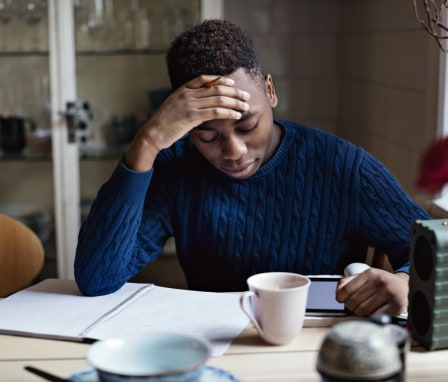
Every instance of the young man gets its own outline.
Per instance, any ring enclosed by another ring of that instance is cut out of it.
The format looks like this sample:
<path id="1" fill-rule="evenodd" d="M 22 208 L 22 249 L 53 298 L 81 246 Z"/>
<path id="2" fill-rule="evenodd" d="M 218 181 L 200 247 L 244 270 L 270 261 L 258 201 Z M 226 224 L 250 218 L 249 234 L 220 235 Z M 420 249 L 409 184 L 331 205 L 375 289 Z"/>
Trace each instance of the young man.
<path id="1" fill-rule="evenodd" d="M 287 271 L 305 274 L 341 274 L 347 263 L 365 258 L 365 252 L 352 253 L 358 242 L 377 247 L 387 252 L 396 273 L 372 269 L 344 281 L 337 290 L 337 298 L 358 315 L 365 316 L 375 313 L 399 314 L 407 307 L 410 228 L 414 219 L 428 219 L 426 213 L 411 200 L 391 174 L 367 152 L 332 135 L 288 121 L 274 120 L 273 111 L 278 102 L 272 77 L 265 75 L 248 36 L 237 26 L 223 20 L 208 20 L 187 30 L 174 41 L 167 55 L 167 64 L 173 92 L 140 130 L 109 180 L 101 189 L 80 232 L 75 265 L 75 277 L 82 292 L 87 295 L 105 294 L 117 290 L 131 277 L 157 257 L 169 237 L 174 236 L 178 256 L 190 288 L 215 291 L 247 290 L 246 278 L 255 273 L 271 271 Z"/>

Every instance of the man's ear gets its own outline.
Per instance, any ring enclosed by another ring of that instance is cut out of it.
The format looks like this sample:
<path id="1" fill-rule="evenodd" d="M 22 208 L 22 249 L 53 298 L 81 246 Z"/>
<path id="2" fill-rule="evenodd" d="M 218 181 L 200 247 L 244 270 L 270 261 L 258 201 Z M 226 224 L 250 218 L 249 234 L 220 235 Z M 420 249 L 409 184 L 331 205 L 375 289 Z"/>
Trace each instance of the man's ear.
<path id="1" fill-rule="evenodd" d="M 272 77 L 269 73 L 265 78 L 265 88 L 267 97 L 272 108 L 276 107 L 278 103 L 278 99 L 276 93 Z"/>

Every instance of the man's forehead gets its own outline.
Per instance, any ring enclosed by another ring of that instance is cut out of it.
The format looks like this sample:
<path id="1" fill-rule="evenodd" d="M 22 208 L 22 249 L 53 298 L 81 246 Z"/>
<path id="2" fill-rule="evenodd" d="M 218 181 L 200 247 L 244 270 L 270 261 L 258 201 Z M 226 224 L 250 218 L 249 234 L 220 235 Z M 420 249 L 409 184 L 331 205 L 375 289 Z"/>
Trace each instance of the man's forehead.
<path id="1" fill-rule="evenodd" d="M 244 113 L 240 119 L 234 121 L 232 124 L 237 125 L 246 121 L 250 119 L 256 115 L 256 113 L 251 111 L 248 111 Z M 212 122 L 218 120 L 209 120 L 211 121 L 206 121 L 200 125 L 195 128 L 195 130 L 214 130 L 214 129 L 211 125 Z"/>

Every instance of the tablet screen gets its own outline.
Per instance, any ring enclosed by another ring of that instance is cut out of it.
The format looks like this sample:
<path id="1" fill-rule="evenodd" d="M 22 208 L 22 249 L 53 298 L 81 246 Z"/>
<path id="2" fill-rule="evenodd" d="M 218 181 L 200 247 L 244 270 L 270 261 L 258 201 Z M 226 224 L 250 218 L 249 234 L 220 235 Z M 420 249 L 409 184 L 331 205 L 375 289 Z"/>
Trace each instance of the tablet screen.
<path id="1" fill-rule="evenodd" d="M 336 287 L 341 277 L 316 277 L 310 276 L 311 283 L 309 289 L 309 293 L 307 301 L 307 313 L 345 313 L 345 305 L 336 301 L 335 294 Z"/>

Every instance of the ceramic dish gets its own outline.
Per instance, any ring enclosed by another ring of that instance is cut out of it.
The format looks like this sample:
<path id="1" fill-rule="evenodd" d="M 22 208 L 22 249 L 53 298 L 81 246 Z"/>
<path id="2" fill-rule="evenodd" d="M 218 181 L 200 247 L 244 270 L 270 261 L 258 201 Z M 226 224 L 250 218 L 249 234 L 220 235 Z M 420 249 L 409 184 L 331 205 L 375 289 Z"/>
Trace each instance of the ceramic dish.
<path id="1" fill-rule="evenodd" d="M 87 352 L 86 357 L 89 364 L 96 369 L 101 381 L 118 382 L 153 382 L 187 382 L 199 378 L 201 367 L 205 364 L 211 353 L 211 346 L 208 341 L 200 337 L 178 333 L 162 332 L 143 332 L 125 336 L 119 336 L 99 341 L 90 346 Z"/>
<path id="2" fill-rule="evenodd" d="M 241 381 L 228 372 L 222 369 L 210 366 L 202 366 L 202 372 L 201 377 L 198 382 L 239 382 Z M 99 382 L 99 378 L 97 372 L 93 369 L 89 369 L 73 375 L 69 377 L 69 381 L 74 382 Z"/>

